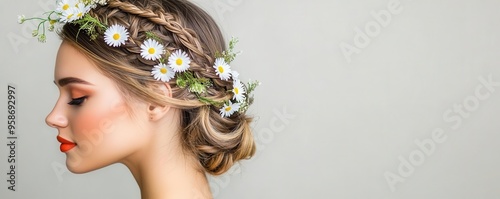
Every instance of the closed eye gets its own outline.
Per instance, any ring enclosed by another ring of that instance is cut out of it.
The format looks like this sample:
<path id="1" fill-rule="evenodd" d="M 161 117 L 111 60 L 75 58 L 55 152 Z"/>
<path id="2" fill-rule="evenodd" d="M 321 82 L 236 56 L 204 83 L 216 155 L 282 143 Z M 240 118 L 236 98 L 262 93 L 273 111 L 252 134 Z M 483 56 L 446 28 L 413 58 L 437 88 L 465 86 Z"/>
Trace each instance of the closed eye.
<path id="1" fill-rule="evenodd" d="M 82 96 L 84 97 L 76 98 L 73 99 L 67 104 L 75 106 L 79 106 L 84 102 L 87 97 L 88 96 Z"/>

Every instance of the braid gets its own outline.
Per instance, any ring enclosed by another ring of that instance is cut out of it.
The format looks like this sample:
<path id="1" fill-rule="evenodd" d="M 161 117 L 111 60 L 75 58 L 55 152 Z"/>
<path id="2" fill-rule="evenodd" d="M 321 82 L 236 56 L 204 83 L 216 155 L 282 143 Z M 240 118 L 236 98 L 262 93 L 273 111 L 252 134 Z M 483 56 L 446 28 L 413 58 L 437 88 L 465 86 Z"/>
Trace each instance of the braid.
<path id="1" fill-rule="evenodd" d="M 135 5 L 127 2 L 123 2 L 116 0 L 112 0 L 108 2 L 108 6 L 112 8 L 117 8 L 123 11 L 128 13 L 137 15 L 141 17 L 146 18 L 152 22 L 164 26 L 168 30 L 177 35 L 183 45 L 191 51 L 199 56 L 204 57 L 209 63 L 213 63 L 213 58 L 205 53 L 194 31 L 184 28 L 182 24 L 177 20 L 175 16 L 169 13 L 165 13 L 163 10 L 159 10 L 156 12 L 149 10 L 139 8 Z"/>
<path id="2" fill-rule="evenodd" d="M 224 81 L 220 80 L 213 70 L 210 70 L 211 66 L 214 62 L 213 54 L 205 53 L 208 51 L 214 53 L 214 49 L 209 50 L 205 50 L 196 32 L 190 28 L 186 28 L 179 17 L 182 17 L 165 11 L 161 5 L 154 5 L 156 1 L 145 1 L 143 5 L 139 2 L 126 2 L 118 0 L 110 0 L 107 5 L 108 9 L 113 7 L 116 11 L 115 14 L 124 13 L 134 15 L 147 20 L 154 24 L 161 26 L 172 34 L 172 38 L 170 39 L 163 34 L 161 29 L 158 35 L 161 39 L 168 41 L 172 41 L 179 45 L 184 46 L 193 59 L 190 70 L 194 72 L 195 76 L 200 77 L 206 77 L 211 78 L 214 84 L 218 87 L 222 87 L 226 88 L 231 86 L 231 82 Z M 139 27 L 135 30 L 131 30 L 131 44 L 124 47 L 130 52 L 138 54 L 140 51 L 140 44 L 146 36 L 137 34 L 141 31 L 146 31 L 155 29 L 146 23 L 144 24 L 130 24 L 130 27 Z M 144 60 L 141 56 L 137 56 L 136 59 L 148 65 L 152 65 L 155 63 L 149 60 Z M 179 47 L 167 47 L 167 50 L 171 51 Z M 135 20 L 127 23 L 136 23 L 139 21 Z M 108 12 L 109 15 L 113 15 L 115 12 Z M 218 50 L 218 52 L 222 52 L 223 48 Z M 139 28 L 142 30 L 137 30 Z M 112 17 L 116 18 L 117 16 Z"/>

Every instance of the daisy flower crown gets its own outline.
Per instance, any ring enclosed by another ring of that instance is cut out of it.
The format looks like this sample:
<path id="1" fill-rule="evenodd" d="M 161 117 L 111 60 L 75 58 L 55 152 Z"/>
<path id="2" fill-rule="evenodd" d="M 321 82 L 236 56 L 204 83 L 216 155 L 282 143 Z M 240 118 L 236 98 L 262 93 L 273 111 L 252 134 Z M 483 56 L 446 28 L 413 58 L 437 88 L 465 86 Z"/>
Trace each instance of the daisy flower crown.
<path id="1" fill-rule="evenodd" d="M 234 46 L 238 41 L 235 37 L 230 40 L 228 49 L 220 53 L 216 53 L 213 65 L 213 69 L 220 79 L 226 81 L 232 80 L 233 84 L 232 89 L 226 91 L 232 95 L 232 98 L 224 101 L 215 101 L 202 96 L 213 83 L 211 79 L 202 77 L 197 77 L 189 69 L 192 61 L 187 52 L 180 49 L 176 49 L 169 53 L 163 44 L 161 39 L 152 32 L 146 32 L 146 38 L 140 46 L 140 56 L 145 59 L 158 62 L 153 67 L 151 71 L 151 76 L 156 80 L 163 82 L 168 82 L 175 78 L 177 86 L 182 88 L 186 88 L 197 96 L 199 101 L 205 104 L 218 107 L 222 117 L 229 117 L 235 113 L 244 113 L 253 102 L 253 95 L 250 95 L 261 82 L 255 81 L 250 81 L 246 84 L 239 80 L 239 73 L 231 68 L 230 64 L 239 53 L 234 51 Z M 100 30 L 104 30 L 104 42 L 111 47 L 121 47 L 129 38 L 129 33 L 127 28 L 119 24 L 108 25 L 101 22 L 87 13 L 98 6 L 106 6 L 109 0 L 57 0 L 57 9 L 44 13 L 44 17 L 37 17 L 27 18 L 23 15 L 18 16 L 18 23 L 21 24 L 29 20 L 36 20 L 40 22 L 37 27 L 32 33 L 32 37 L 37 37 L 40 42 L 46 42 L 46 30 L 51 31 L 67 23 L 73 23 L 80 26 L 80 31 L 83 30 L 89 35 L 91 40 L 98 38 Z"/>

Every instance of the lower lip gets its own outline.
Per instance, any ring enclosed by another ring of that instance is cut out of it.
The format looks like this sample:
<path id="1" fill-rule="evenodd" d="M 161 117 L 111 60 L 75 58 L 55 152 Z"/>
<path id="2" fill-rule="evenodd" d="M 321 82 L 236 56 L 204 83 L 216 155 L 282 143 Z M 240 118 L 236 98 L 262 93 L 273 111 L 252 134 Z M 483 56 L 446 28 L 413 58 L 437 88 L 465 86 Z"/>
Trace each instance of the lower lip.
<path id="1" fill-rule="evenodd" d="M 64 143 L 60 145 L 60 151 L 64 153 L 65 152 L 69 151 L 70 150 L 77 145 L 72 143 L 70 144 L 68 144 Z"/>

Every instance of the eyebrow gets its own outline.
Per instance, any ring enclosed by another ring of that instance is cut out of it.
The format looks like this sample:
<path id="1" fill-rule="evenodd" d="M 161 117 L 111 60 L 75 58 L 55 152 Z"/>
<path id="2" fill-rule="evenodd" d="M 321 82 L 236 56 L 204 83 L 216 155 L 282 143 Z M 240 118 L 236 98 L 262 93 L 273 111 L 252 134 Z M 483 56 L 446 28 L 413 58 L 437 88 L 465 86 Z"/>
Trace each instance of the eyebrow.
<path id="1" fill-rule="evenodd" d="M 57 84 L 54 80 L 54 83 L 59 85 L 59 86 L 63 87 L 69 84 L 76 83 L 90 85 L 94 85 L 84 80 L 74 77 L 65 77 L 67 78 L 63 78 L 57 81 Z"/>

